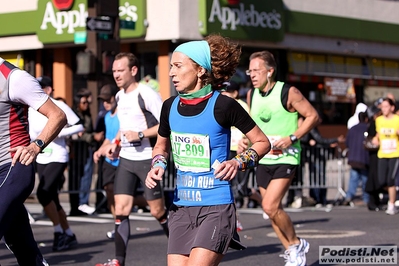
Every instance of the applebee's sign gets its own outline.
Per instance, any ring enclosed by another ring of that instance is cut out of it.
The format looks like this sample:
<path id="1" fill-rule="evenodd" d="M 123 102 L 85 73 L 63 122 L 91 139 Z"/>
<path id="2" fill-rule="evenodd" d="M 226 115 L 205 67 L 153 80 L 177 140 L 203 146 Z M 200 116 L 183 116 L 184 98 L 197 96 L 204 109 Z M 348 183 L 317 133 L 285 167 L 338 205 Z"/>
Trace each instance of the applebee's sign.
<path id="1" fill-rule="evenodd" d="M 224 36 L 236 39 L 250 39 L 257 40 L 282 41 L 284 37 L 284 6 L 282 0 L 265 0 L 261 1 L 257 0 L 201 0 L 199 9 L 200 27 L 200 31 L 203 35 L 207 35 L 213 32 L 218 32 Z"/>
<path id="2" fill-rule="evenodd" d="M 43 43 L 49 44 L 52 43 L 66 43 L 75 41 L 75 36 L 79 36 L 86 33 L 86 23 L 88 16 L 88 9 L 87 4 L 88 0 L 38 0 L 38 6 L 37 13 L 39 17 L 37 21 L 37 30 L 38 39 Z M 144 36 L 146 29 L 144 23 L 146 12 L 145 0 L 106 0 L 109 1 L 119 1 L 119 16 L 121 20 L 134 21 L 136 26 L 134 30 L 128 29 L 120 29 L 120 38 L 132 38 Z"/>
<path id="3" fill-rule="evenodd" d="M 78 10 L 69 10 L 73 4 L 73 0 L 52 0 L 52 2 L 47 2 L 44 14 L 40 28 L 42 30 L 47 30 L 49 24 L 56 29 L 56 34 L 63 34 L 65 29 L 70 34 L 75 33 L 75 28 L 80 27 L 85 27 L 86 23 L 86 18 L 89 16 L 84 3 L 78 3 Z M 60 11 L 55 9 L 64 10 L 65 11 Z M 54 9 L 53 4 L 57 8 Z"/>
<path id="4" fill-rule="evenodd" d="M 214 22 L 218 19 L 221 24 L 221 29 L 226 30 L 224 29 L 236 30 L 238 26 L 255 27 L 275 29 L 279 30 L 282 26 L 281 18 L 281 14 L 274 10 L 267 11 L 261 10 L 257 10 L 254 4 L 249 4 L 248 7 L 244 5 L 244 3 L 239 4 L 239 6 L 235 7 L 221 6 L 219 0 L 213 0 L 211 8 L 211 12 L 209 16 L 209 22 Z M 234 3 L 238 3 L 238 1 L 233 1 Z"/>

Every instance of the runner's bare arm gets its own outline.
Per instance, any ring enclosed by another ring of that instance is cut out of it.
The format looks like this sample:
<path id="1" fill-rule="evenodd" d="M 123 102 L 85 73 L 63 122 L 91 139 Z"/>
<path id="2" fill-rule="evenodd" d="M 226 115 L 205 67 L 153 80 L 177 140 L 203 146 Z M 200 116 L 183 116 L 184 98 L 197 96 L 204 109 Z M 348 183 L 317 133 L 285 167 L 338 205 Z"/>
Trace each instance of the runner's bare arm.
<path id="1" fill-rule="evenodd" d="M 304 117 L 303 121 L 296 131 L 292 133 L 298 138 L 298 139 L 302 137 L 307 133 L 314 127 L 316 126 L 319 120 L 318 114 L 314 107 L 310 103 L 302 94 L 296 87 L 292 86 L 289 90 L 287 105 L 289 111 L 293 112 L 297 111 L 300 115 Z"/>
<path id="2" fill-rule="evenodd" d="M 152 152 L 153 157 L 159 154 L 167 158 L 169 157 L 170 145 L 170 139 L 168 138 L 163 137 L 158 134 L 157 139 L 157 141 L 154 148 L 153 149 L 153 154 Z"/>

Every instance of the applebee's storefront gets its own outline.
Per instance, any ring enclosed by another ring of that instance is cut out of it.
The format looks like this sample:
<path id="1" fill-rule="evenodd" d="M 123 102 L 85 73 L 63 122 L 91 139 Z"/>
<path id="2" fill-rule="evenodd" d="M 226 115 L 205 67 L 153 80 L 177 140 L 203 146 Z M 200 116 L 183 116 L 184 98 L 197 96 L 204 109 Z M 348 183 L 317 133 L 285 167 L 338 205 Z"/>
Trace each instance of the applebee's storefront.
<path id="1" fill-rule="evenodd" d="M 346 133 L 346 122 L 353 113 L 357 102 L 372 104 L 374 100 L 391 92 L 399 100 L 399 38 L 396 32 L 399 22 L 397 15 L 399 8 L 387 2 L 373 2 L 373 6 L 364 2 L 353 0 L 347 2 L 330 5 L 328 15 L 322 11 L 326 8 L 324 2 L 287 0 L 280 2 L 238 1 L 239 5 L 221 5 L 219 1 L 207 0 L 204 13 L 200 16 L 201 34 L 206 35 L 212 32 L 218 32 L 240 42 L 243 46 L 243 53 L 240 67 L 241 73 L 247 68 L 249 55 L 253 52 L 266 49 L 274 53 L 279 68 L 277 78 L 296 86 L 311 102 L 323 116 L 323 123 L 327 129 L 323 135 L 331 137 Z M 354 12 L 361 9 L 365 12 Z"/>
<path id="2" fill-rule="evenodd" d="M 393 24 L 371 21 L 382 16 L 378 11 L 373 17 L 343 18 L 341 11 L 354 3 L 366 11 L 372 7 L 356 0 L 350 0 L 345 5 L 337 3 L 329 8 L 330 15 L 322 14 L 323 4 L 304 1 L 300 5 L 296 0 L 272 1 L 238 0 L 234 1 L 216 0 L 199 0 L 195 6 L 186 1 L 119 0 L 119 19 L 126 22 L 119 25 L 119 50 L 134 52 L 141 60 L 140 79 L 149 73 L 159 81 L 161 94 L 164 99 L 175 93 L 168 75 L 170 53 L 180 43 L 187 40 L 201 39 L 210 33 L 219 33 L 239 42 L 243 52 L 239 73 L 243 74 L 248 65 L 248 58 L 252 52 L 267 49 L 274 53 L 278 62 L 278 79 L 286 81 L 296 86 L 316 105 L 328 106 L 332 123 L 343 123 L 353 109 L 356 102 L 370 100 L 389 90 L 396 90 L 398 79 L 399 41 Z M 79 74 L 76 56 L 80 53 L 91 49 L 89 41 L 93 32 L 86 29 L 86 23 L 89 13 L 87 0 L 60 1 L 52 0 L 20 0 L 24 5 L 24 9 L 11 2 L 0 11 L 0 24 L 9 26 L 0 29 L 0 55 L 14 61 L 35 76 L 46 75 L 52 76 L 54 80 L 55 95 L 65 98 L 71 105 L 74 91 L 87 85 L 87 80 L 92 78 L 92 74 Z M 105 66 L 101 70 L 101 83 L 112 82 L 109 67 L 112 57 L 112 50 L 99 55 Z M 98 33 L 95 37 L 96 42 L 103 42 L 113 38 L 108 34 Z M 331 89 L 331 85 L 340 87 L 347 83 L 348 97 L 344 97 L 342 89 Z M 377 11 L 379 6 L 384 10 L 389 10 L 388 3 L 382 2 L 372 8 Z M 29 23 L 8 23 L 22 17 Z M 247 81 L 245 75 L 240 75 L 241 82 Z M 93 105 L 93 114 L 97 109 Z M 385 11 L 385 18 L 390 18 Z"/>
<path id="3" fill-rule="evenodd" d="M 89 16 L 87 4 L 87 0 L 42 0 L 34 1 L 26 0 L 26 7 L 19 12 L 17 7 L 12 7 L 12 2 L 5 8 L 4 13 L 0 14 L 0 22 L 9 26 L 0 28 L 0 56 L 17 64 L 20 67 L 26 70 L 34 76 L 46 75 L 53 78 L 54 88 L 54 96 L 64 98 L 71 107 L 74 91 L 87 86 L 87 80 L 91 74 L 83 75 L 77 75 L 77 55 L 83 51 L 87 51 L 87 45 L 89 32 L 86 28 L 86 21 Z M 135 51 L 135 46 L 132 40 L 143 37 L 146 29 L 144 25 L 146 17 L 145 0 L 120 0 L 119 17 L 127 26 L 133 24 L 134 28 L 120 28 L 119 35 L 121 39 L 120 50 L 125 51 Z M 103 73 L 105 77 L 104 82 L 113 82 L 112 76 L 107 73 Z M 23 16 L 25 23 L 6 23 L 17 20 Z M 105 39 L 110 38 L 111 34 L 104 34 L 96 37 Z M 94 108 L 93 113 L 97 113 L 98 109 Z M 123 40 L 130 40 L 126 44 Z M 31 2 L 37 2 L 34 6 Z M 10 11 L 6 12 L 8 7 Z"/>

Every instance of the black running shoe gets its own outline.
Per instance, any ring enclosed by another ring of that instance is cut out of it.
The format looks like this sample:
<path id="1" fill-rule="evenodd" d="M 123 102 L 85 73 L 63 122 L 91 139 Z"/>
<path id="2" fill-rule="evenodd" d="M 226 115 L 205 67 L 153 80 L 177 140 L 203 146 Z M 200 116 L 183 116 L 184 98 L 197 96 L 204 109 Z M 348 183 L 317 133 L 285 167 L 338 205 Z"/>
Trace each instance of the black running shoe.
<path id="1" fill-rule="evenodd" d="M 65 246 L 65 234 L 59 232 L 55 232 L 54 234 L 53 247 L 53 251 L 59 251 L 64 250 L 68 247 Z"/>
<path id="2" fill-rule="evenodd" d="M 78 244 L 75 234 L 74 234 L 71 236 L 70 236 L 66 234 L 65 235 L 65 243 L 66 249 L 76 246 Z"/>

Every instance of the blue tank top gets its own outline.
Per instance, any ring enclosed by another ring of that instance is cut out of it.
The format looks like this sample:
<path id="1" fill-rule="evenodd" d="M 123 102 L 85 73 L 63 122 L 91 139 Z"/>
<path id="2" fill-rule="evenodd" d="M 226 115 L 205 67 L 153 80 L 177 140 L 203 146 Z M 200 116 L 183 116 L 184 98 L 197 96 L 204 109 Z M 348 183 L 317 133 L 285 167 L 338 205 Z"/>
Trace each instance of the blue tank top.
<path id="1" fill-rule="evenodd" d="M 208 206 L 234 203 L 234 200 L 229 181 L 223 181 L 214 177 L 212 166 L 216 161 L 223 162 L 228 159 L 230 148 L 230 139 L 231 135 L 230 128 L 224 128 L 218 124 L 214 116 L 214 111 L 216 100 L 221 93 L 215 91 L 209 100 L 205 108 L 200 114 L 193 116 L 183 116 L 178 113 L 179 96 L 174 100 L 170 109 L 169 122 L 171 130 L 171 139 L 173 156 L 177 170 L 177 178 L 174 199 L 174 204 L 181 206 Z"/>
<path id="2" fill-rule="evenodd" d="M 104 119 L 106 131 L 105 129 L 105 138 L 108 139 L 112 141 L 116 136 L 119 130 L 119 120 L 117 114 L 114 114 L 112 117 L 111 111 L 108 111 L 105 116 Z M 110 164 L 116 167 L 117 167 L 119 163 L 119 159 L 111 160 L 107 157 L 105 157 L 105 160 Z"/>

